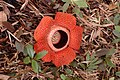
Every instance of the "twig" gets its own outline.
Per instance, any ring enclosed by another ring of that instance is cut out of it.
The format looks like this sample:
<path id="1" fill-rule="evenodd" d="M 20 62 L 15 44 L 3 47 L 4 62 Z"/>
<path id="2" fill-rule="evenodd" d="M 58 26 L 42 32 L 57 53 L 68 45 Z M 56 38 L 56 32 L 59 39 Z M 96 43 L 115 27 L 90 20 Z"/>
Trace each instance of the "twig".
<path id="1" fill-rule="evenodd" d="M 18 42 L 21 42 L 23 40 L 20 40 L 16 37 L 9 31 L 7 29 L 7 33 L 8 31 L 10 42 L 11 40 L 11 39 L 10 35 L 14 37 Z"/>

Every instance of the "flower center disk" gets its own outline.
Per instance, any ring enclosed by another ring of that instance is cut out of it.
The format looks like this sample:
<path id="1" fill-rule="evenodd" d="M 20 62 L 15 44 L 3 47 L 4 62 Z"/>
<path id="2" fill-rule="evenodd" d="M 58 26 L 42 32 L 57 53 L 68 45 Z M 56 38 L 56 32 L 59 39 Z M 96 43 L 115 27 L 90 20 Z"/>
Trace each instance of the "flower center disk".
<path id="1" fill-rule="evenodd" d="M 52 43 L 55 44 L 59 43 L 59 42 L 61 38 L 61 35 L 58 31 L 54 33 L 52 37 Z"/>
<path id="2" fill-rule="evenodd" d="M 55 26 L 50 32 L 50 34 L 48 36 L 48 44 L 52 50 L 56 52 L 64 49 L 68 46 L 69 42 L 69 31 L 65 28 L 57 26 Z"/>

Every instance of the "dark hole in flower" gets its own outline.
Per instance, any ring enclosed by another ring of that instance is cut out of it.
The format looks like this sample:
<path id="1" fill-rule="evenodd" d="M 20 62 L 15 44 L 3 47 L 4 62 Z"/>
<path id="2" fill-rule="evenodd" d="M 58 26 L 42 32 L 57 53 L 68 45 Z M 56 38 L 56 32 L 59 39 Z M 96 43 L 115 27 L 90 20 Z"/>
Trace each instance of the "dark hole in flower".
<path id="1" fill-rule="evenodd" d="M 40 80 L 36 77 L 34 77 L 33 80 Z"/>
<path id="2" fill-rule="evenodd" d="M 65 46 L 68 40 L 68 36 L 67 33 L 61 30 L 58 30 L 58 31 L 60 34 L 61 35 L 60 40 L 57 44 L 53 44 L 55 48 L 61 48 Z"/>
<path id="3" fill-rule="evenodd" d="M 0 11 L 3 11 L 3 9 L 4 8 L 0 7 Z"/>

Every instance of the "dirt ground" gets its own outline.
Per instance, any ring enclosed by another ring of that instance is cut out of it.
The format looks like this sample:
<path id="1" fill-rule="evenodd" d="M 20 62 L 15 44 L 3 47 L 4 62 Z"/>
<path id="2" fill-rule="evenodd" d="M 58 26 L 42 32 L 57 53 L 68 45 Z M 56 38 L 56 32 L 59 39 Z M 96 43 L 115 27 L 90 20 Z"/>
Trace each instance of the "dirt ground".
<path id="1" fill-rule="evenodd" d="M 81 0 L 0 0 L 0 80 L 120 80 L 120 1 L 118 0 L 88 0 L 81 2 Z M 34 31 L 41 20 L 44 16 L 49 16 L 54 18 L 56 13 L 57 12 L 63 12 L 73 14 L 77 20 L 77 25 L 81 26 L 84 28 L 81 45 L 79 51 L 77 52 L 77 56 L 74 60 L 70 65 L 58 67 L 54 66 L 55 65 L 50 62 L 46 63 L 41 60 L 37 61 L 38 64 L 39 62 L 40 69 L 39 73 L 36 73 L 31 65 L 31 62 L 30 64 L 26 64 L 24 63 L 24 59 L 27 55 L 25 54 L 24 50 L 27 44 L 31 44 L 33 46 L 36 42 L 33 36 L 34 32 Z M 77 5 L 77 2 L 74 1 L 79 1 Z"/>

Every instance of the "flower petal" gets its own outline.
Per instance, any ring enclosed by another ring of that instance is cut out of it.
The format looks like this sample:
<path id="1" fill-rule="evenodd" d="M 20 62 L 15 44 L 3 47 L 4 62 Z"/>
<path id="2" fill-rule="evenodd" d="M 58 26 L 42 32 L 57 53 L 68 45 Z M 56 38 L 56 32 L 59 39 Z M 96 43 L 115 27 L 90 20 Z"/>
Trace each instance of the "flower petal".
<path id="1" fill-rule="evenodd" d="M 74 28 L 75 28 L 76 22 L 76 18 L 70 14 L 67 13 L 57 12 L 55 18 L 55 23 L 58 25 L 65 27 L 70 30 Z"/>
<path id="2" fill-rule="evenodd" d="M 45 38 L 43 37 L 47 36 L 48 32 L 49 32 L 50 28 L 53 24 L 53 19 L 51 17 L 47 16 L 44 17 L 44 19 L 43 17 L 41 21 L 35 30 L 34 33 L 34 38 L 37 42 L 39 39 Z"/>
<path id="3" fill-rule="evenodd" d="M 82 40 L 82 36 L 83 28 L 79 26 L 77 26 L 72 30 L 70 32 L 71 36 L 70 37 L 70 42 L 69 47 L 73 48 L 73 49 L 77 50 L 81 47 L 80 46 Z"/>
<path id="4" fill-rule="evenodd" d="M 45 62 L 50 62 L 52 60 L 52 56 L 54 53 L 49 47 L 47 43 L 44 41 L 40 41 L 38 42 L 34 45 L 34 49 L 36 53 L 37 53 L 43 50 L 47 50 L 49 52 L 41 59 Z"/>
<path id="5" fill-rule="evenodd" d="M 70 48 L 67 48 L 59 52 L 55 53 L 53 61 L 54 64 L 58 67 L 63 65 L 67 65 L 75 59 L 76 55 L 74 50 Z"/>

